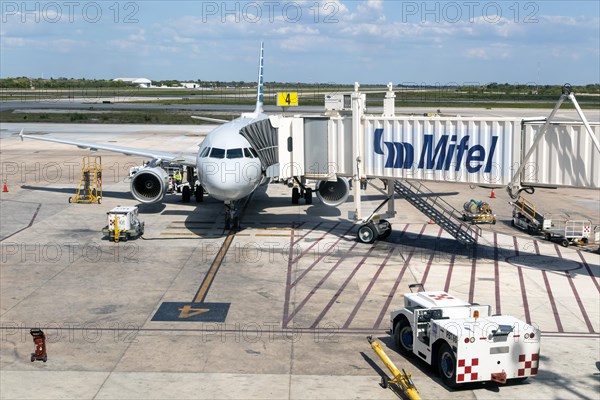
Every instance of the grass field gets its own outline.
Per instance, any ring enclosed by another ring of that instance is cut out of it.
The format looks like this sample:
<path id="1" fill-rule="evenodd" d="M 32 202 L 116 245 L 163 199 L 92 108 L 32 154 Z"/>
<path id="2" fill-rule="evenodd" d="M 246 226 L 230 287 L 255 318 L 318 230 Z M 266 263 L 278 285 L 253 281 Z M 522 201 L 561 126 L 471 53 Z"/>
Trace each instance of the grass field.
<path id="1" fill-rule="evenodd" d="M 5 122 L 22 122 L 69 123 L 124 124 L 179 124 L 197 125 L 208 124 L 208 122 L 191 118 L 192 115 L 197 115 L 197 112 L 162 110 L 141 111 L 137 110 L 90 112 L 83 111 L 73 112 L 45 112 L 41 111 L 29 112 L 14 112 L 11 110 L 4 110 L 0 112 L 0 121 Z M 204 114 L 203 112 L 202 116 L 222 119 L 234 119 L 237 115 L 232 114 Z"/>

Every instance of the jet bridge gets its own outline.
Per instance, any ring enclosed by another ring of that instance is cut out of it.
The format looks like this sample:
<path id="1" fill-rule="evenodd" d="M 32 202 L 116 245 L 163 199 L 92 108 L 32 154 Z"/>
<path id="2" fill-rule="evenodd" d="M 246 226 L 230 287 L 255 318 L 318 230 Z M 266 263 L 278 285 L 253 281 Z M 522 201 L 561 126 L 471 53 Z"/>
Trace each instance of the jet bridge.
<path id="1" fill-rule="evenodd" d="M 380 229 L 372 223 L 373 216 L 387 203 L 387 212 L 382 214 L 383 218 L 395 216 L 393 194 L 401 195 L 464 244 L 476 243 L 479 234 L 478 229 L 465 227 L 460 218 L 460 213 L 437 197 L 433 203 L 419 200 L 427 190 L 423 184 L 429 181 L 455 182 L 494 188 L 506 187 L 511 197 L 517 198 L 522 191 L 532 191 L 536 187 L 563 187 L 600 188 L 600 123 L 588 123 L 568 85 L 564 86 L 561 98 L 548 118 L 532 120 L 517 118 L 480 117 L 414 116 L 396 115 L 394 107 L 394 91 L 390 83 L 384 101 L 383 114 L 367 114 L 366 95 L 359 91 L 359 85 L 355 84 L 355 92 L 336 95 L 326 101 L 326 113 L 321 115 L 272 116 L 247 127 L 240 132 L 258 152 L 267 175 L 298 184 L 309 197 L 312 193 L 305 181 L 315 180 L 317 195 L 327 205 L 337 205 L 346 200 L 349 191 L 348 180 L 353 181 L 354 210 L 349 217 L 371 227 L 361 240 L 370 241 L 389 234 L 386 221 Z M 360 181 L 372 178 L 388 179 L 388 199 L 365 219 L 362 214 Z M 567 99 L 573 102 L 582 122 L 554 122 L 554 117 L 562 102 Z"/>

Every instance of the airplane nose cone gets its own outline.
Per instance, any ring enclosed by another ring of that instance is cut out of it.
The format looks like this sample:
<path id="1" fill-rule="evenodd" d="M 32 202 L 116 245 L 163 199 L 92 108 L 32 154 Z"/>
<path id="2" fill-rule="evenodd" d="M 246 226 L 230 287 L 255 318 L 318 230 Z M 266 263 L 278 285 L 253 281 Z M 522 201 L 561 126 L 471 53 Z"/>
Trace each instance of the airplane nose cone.
<path id="1" fill-rule="evenodd" d="M 257 170 L 256 166 L 248 166 L 248 162 L 244 163 L 238 161 L 228 162 L 214 163 L 212 168 L 205 168 L 204 174 L 202 174 L 202 183 L 208 194 L 217 199 L 223 201 L 234 201 L 245 197 L 252 193 L 260 182 L 260 166 Z"/>

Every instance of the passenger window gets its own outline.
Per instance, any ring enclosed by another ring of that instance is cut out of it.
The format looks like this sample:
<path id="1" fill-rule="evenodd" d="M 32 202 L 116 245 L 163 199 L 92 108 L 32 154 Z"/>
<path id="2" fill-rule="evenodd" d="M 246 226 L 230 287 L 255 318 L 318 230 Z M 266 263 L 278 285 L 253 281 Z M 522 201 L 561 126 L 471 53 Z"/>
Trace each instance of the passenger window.
<path id="1" fill-rule="evenodd" d="M 259 158 L 258 154 L 255 149 L 251 148 L 250 149 L 251 152 L 255 158 Z"/>
<path id="2" fill-rule="evenodd" d="M 221 159 L 225 157 L 225 151 L 224 149 L 216 148 L 212 148 L 210 155 L 211 158 L 214 158 Z"/>
<path id="3" fill-rule="evenodd" d="M 243 158 L 242 148 L 235 148 L 235 149 L 231 149 L 227 150 L 227 159 L 234 159 Z"/>
<path id="4" fill-rule="evenodd" d="M 247 158 L 253 158 L 253 157 L 249 149 L 248 148 L 244 148 L 243 150 L 244 152 L 244 156 Z"/>

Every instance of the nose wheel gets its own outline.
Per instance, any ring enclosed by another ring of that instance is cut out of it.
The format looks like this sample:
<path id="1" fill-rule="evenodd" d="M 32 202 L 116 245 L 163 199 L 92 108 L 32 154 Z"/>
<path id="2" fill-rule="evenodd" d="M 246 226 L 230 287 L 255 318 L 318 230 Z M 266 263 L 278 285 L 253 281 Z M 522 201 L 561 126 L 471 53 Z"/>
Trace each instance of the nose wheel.
<path id="1" fill-rule="evenodd" d="M 239 211 L 235 208 L 229 205 L 225 205 L 226 209 L 225 210 L 225 230 L 229 230 L 231 229 L 236 230 L 240 230 L 240 220 Z"/>

